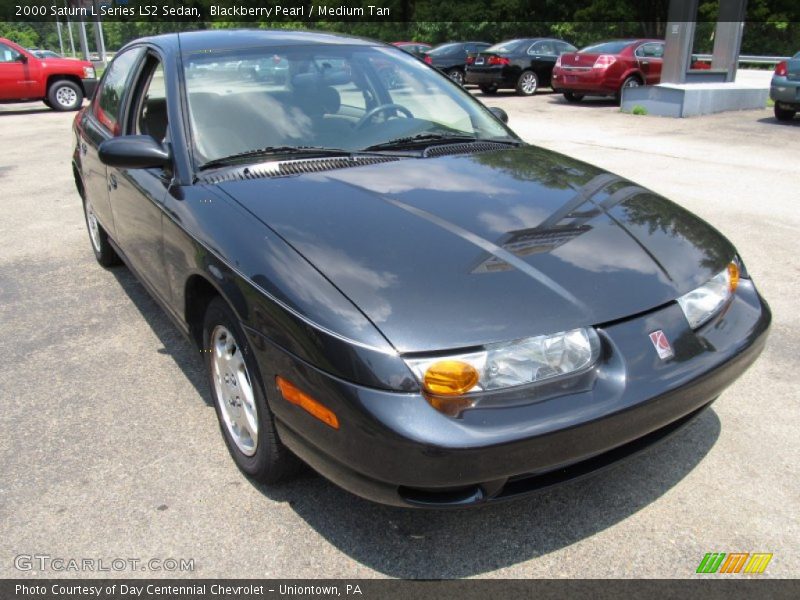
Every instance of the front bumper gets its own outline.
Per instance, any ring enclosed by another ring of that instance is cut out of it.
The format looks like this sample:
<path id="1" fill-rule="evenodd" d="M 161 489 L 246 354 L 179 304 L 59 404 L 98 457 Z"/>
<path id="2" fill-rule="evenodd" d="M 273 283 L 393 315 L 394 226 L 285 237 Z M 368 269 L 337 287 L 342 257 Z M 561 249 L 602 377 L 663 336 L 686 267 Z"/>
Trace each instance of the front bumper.
<path id="1" fill-rule="evenodd" d="M 446 417 L 432 408 L 422 396 L 366 388 L 334 378 L 294 358 L 251 332 L 265 381 L 270 382 L 280 373 L 336 412 L 342 427 L 335 431 L 280 398 L 271 384 L 267 391 L 281 441 L 315 469 L 348 491 L 378 502 L 400 506 L 447 507 L 471 505 L 512 497 L 593 472 L 647 447 L 683 425 L 705 408 L 756 359 L 764 347 L 772 314 L 749 280 L 743 280 L 732 301 L 717 317 L 697 331 L 691 331 L 677 303 L 621 322 L 597 326 L 603 340 L 603 356 L 594 370 L 590 385 L 543 399 L 529 397 L 526 402 L 467 410 L 458 418 Z M 658 358 L 647 334 L 661 328 L 672 342 L 675 357 L 664 361 Z"/>
<path id="2" fill-rule="evenodd" d="M 773 76 L 770 89 L 770 98 L 775 102 L 790 108 L 800 108 L 800 80 L 788 79 L 787 77 Z"/>

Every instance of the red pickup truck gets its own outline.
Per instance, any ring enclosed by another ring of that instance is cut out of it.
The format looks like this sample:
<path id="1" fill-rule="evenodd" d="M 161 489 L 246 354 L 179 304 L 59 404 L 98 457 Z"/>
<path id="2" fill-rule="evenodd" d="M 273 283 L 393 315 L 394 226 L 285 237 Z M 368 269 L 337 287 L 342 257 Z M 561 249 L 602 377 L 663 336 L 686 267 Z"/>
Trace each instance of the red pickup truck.
<path id="1" fill-rule="evenodd" d="M 0 103 L 43 100 L 46 105 L 57 111 L 77 110 L 85 97 L 91 97 L 97 84 L 97 79 L 93 65 L 87 61 L 64 58 L 49 58 L 41 59 L 17 44 L 4 38 L 0 38 Z"/>

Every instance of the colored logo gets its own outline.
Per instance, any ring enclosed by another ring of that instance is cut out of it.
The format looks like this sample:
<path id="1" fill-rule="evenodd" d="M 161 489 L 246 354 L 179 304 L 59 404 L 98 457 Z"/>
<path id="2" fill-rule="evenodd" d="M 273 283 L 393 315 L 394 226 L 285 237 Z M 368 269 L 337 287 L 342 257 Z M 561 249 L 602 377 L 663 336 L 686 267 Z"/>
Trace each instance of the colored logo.
<path id="1" fill-rule="evenodd" d="M 749 574 L 759 574 L 764 572 L 767 566 L 773 557 L 773 553 L 706 553 L 696 570 L 696 573 L 705 574 L 711 574 L 715 573 L 726 574 L 736 574 L 740 573 Z"/>
<path id="2" fill-rule="evenodd" d="M 659 356 L 662 360 L 674 357 L 674 353 L 668 339 L 662 330 L 658 330 L 649 334 L 650 339 Z"/>

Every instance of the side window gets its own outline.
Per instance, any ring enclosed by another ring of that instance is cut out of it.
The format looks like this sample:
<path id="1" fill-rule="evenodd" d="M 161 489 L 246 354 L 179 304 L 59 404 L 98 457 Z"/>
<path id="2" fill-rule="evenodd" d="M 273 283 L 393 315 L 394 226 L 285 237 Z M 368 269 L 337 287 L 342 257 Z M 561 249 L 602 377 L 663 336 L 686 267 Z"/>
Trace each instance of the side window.
<path id="1" fill-rule="evenodd" d="M 567 43 L 560 43 L 559 46 L 558 50 L 559 54 L 577 52 L 577 48 Z"/>
<path id="2" fill-rule="evenodd" d="M 135 48 L 117 56 L 111 64 L 105 74 L 95 97 L 92 110 L 98 121 L 114 135 L 119 135 L 121 131 L 119 120 L 121 116 L 122 102 L 123 95 L 134 68 L 143 52 L 143 48 Z"/>
<path id="3" fill-rule="evenodd" d="M 528 51 L 528 54 L 535 55 L 555 56 L 556 54 L 553 42 L 537 42 L 532 45 Z"/>
<path id="4" fill-rule="evenodd" d="M 662 58 L 664 53 L 664 45 L 657 43 L 646 43 L 636 49 L 636 56 L 640 58 Z"/>
<path id="5" fill-rule="evenodd" d="M 19 56 L 19 52 L 18 52 L 7 45 L 0 42 L 0 63 L 8 63 L 17 61 Z"/>
<path id="6" fill-rule="evenodd" d="M 168 125 L 166 94 L 163 65 L 153 56 L 145 71 L 143 77 L 143 84 L 137 88 L 139 95 L 137 99 L 134 124 L 133 128 L 136 134 L 143 135 L 149 135 L 162 144 L 167 137 Z"/>

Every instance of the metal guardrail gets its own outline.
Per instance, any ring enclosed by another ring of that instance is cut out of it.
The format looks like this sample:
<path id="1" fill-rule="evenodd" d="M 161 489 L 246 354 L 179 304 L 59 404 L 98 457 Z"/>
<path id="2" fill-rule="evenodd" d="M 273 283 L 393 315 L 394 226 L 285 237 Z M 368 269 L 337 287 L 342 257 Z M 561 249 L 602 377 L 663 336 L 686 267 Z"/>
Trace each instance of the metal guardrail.
<path id="1" fill-rule="evenodd" d="M 748 64 L 757 64 L 776 65 L 782 61 L 787 61 L 791 59 L 791 57 L 778 57 L 764 56 L 744 55 L 740 55 L 738 62 Z M 693 60 L 712 61 L 712 55 L 710 54 L 692 54 Z"/>

